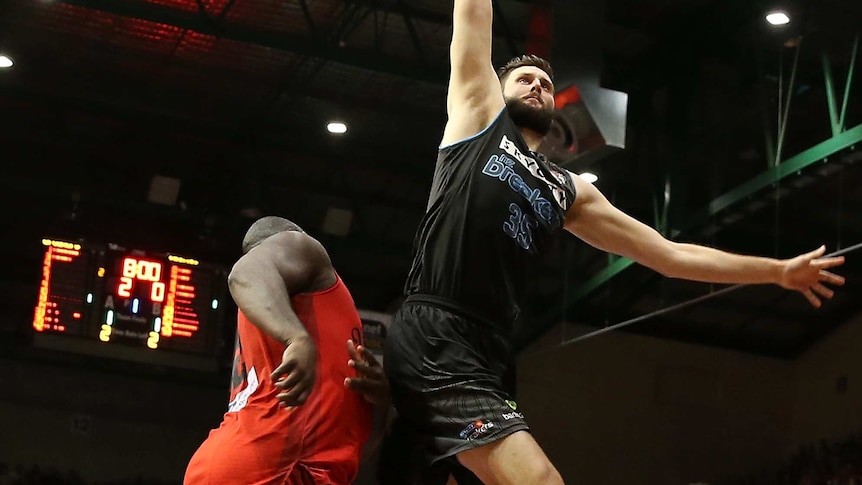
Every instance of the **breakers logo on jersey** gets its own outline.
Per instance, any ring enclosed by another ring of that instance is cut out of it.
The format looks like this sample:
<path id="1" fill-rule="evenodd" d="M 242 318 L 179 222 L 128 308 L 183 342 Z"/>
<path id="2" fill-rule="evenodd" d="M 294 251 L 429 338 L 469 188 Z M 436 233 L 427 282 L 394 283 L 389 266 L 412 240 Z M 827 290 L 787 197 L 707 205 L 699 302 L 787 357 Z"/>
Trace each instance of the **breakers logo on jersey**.
<path id="1" fill-rule="evenodd" d="M 511 190 L 521 196 L 530 204 L 534 217 L 514 202 L 509 205 L 509 216 L 507 221 L 503 223 L 503 232 L 514 240 L 523 249 L 530 250 L 533 244 L 533 230 L 539 226 L 536 217 L 552 228 L 559 228 L 562 224 L 561 218 L 551 202 L 541 195 L 540 189 L 531 187 L 514 169 L 515 159 L 530 172 L 537 180 L 542 181 L 551 192 L 556 203 L 565 210 L 568 205 L 568 195 L 560 185 L 566 180 L 566 174 L 552 170 L 552 175 L 560 184 L 550 180 L 545 176 L 545 172 L 535 159 L 523 155 L 513 142 L 503 135 L 499 147 L 506 153 L 491 156 L 482 170 L 483 174 L 497 179 L 507 184 Z"/>
<path id="2" fill-rule="evenodd" d="M 493 422 L 484 422 L 481 420 L 476 420 L 463 429 L 459 434 L 461 438 L 469 441 L 474 439 L 478 437 L 486 432 L 490 429 L 494 427 Z"/>
<path id="3" fill-rule="evenodd" d="M 505 135 L 503 134 L 499 147 L 523 165 L 535 177 L 545 182 L 548 187 L 551 191 L 559 207 L 566 211 L 569 204 L 567 193 L 559 185 L 565 183 L 567 175 L 554 170 L 551 175 L 557 180 L 555 182 L 546 178 L 541 167 L 535 159 L 522 154 L 516 145 Z"/>
<path id="4" fill-rule="evenodd" d="M 560 222 L 559 216 L 547 199 L 541 196 L 541 191 L 537 188 L 531 188 L 523 178 L 515 172 L 513 167 L 516 162 L 504 154 L 502 155 L 492 155 L 481 172 L 484 174 L 496 178 L 505 183 L 507 183 L 511 190 L 517 193 L 530 203 L 533 210 L 537 217 L 553 227 L 559 226 Z"/>

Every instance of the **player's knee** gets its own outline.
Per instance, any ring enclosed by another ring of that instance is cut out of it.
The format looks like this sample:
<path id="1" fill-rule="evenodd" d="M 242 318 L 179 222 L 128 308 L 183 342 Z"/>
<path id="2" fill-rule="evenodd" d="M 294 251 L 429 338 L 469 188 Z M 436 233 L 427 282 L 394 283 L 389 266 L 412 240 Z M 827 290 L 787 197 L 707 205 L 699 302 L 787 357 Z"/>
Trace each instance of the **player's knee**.
<path id="1" fill-rule="evenodd" d="M 529 464 L 521 464 L 523 468 L 523 474 L 519 483 L 541 485 L 561 485 L 564 483 L 560 474 L 550 461 L 546 459 L 533 462 Z"/>
<path id="2" fill-rule="evenodd" d="M 551 463 L 546 461 L 544 467 L 539 471 L 540 475 L 535 483 L 547 484 L 552 485 L 563 485 L 563 481 L 562 477 L 558 471 Z"/>
<path id="3" fill-rule="evenodd" d="M 486 484 L 503 485 L 563 485 L 562 477 L 547 457 L 532 440 L 526 441 L 518 440 L 524 437 L 513 437 L 496 444 L 467 451 L 458 454 L 458 461 L 473 472 Z"/>

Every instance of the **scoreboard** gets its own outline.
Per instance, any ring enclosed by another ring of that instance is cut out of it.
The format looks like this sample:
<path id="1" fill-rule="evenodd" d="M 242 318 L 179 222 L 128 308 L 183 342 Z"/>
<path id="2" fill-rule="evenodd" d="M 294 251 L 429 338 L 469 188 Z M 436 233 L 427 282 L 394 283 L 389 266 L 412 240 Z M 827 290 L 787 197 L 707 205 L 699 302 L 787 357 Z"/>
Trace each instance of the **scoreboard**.
<path id="1" fill-rule="evenodd" d="M 224 345 L 222 332 L 225 310 L 227 267 L 205 263 L 189 257 L 171 253 L 159 253 L 125 248 L 116 244 L 94 245 L 44 238 L 40 286 L 32 324 L 35 345 L 50 348 L 147 363 L 204 370 L 215 370 L 218 358 L 223 356 Z"/>
<path id="2" fill-rule="evenodd" d="M 93 285 L 86 282 L 92 258 L 84 252 L 80 244 L 44 240 L 43 244 L 47 245 L 42 262 L 42 276 L 33 324 L 33 328 L 38 332 L 50 332 L 67 333 L 71 335 L 82 335 L 85 331 L 85 323 L 89 315 L 89 305 L 86 299 L 92 299 L 92 294 L 86 297 L 87 290 Z"/>

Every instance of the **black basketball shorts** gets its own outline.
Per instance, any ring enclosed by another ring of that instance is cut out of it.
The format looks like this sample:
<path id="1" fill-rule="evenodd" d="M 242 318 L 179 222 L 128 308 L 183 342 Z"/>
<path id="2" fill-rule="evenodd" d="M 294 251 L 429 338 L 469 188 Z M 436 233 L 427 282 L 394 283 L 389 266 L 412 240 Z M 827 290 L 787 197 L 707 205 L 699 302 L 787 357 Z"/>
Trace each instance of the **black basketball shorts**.
<path id="1" fill-rule="evenodd" d="M 509 342 L 492 323 L 434 297 L 411 296 L 396 313 L 386 338 L 384 353 L 384 368 L 391 385 L 393 401 L 403 428 L 408 429 L 413 441 L 412 451 L 421 450 L 423 458 L 410 460 L 421 462 L 428 468 L 445 460 L 452 464 L 457 453 L 494 442 L 514 433 L 529 428 L 513 397 L 513 386 L 506 382 L 512 371 L 513 358 Z"/>

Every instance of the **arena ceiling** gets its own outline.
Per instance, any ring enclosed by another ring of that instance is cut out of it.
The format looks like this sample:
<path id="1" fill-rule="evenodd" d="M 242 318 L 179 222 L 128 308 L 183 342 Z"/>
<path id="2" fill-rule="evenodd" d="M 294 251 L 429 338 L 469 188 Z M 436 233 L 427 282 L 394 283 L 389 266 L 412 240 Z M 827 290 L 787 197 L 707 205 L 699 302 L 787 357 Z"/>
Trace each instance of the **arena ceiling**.
<path id="1" fill-rule="evenodd" d="M 0 4 L 0 50 L 16 63 L 0 73 L 0 139 L 4 171 L 2 186 L 7 223 L 2 248 L 6 322 L 27 322 L 38 287 L 42 236 L 79 239 L 181 253 L 228 266 L 237 258 L 241 236 L 256 214 L 280 214 L 297 222 L 327 245 L 337 268 L 351 287 L 359 308 L 389 313 L 397 305 L 410 260 L 412 237 L 426 206 L 437 145 L 444 125 L 452 2 L 425 0 L 8 0 Z M 601 86 L 628 94 L 625 148 L 565 162 L 572 170 L 598 173 L 597 185 L 618 207 L 679 240 L 699 242 L 738 252 L 787 257 L 826 244 L 829 253 L 862 242 L 862 164 L 857 149 L 862 136 L 862 97 L 855 62 L 862 6 L 854 0 L 788 3 L 792 23 L 777 29 L 762 21 L 770 2 L 743 0 L 610 0 L 595 5 L 597 21 L 589 33 L 565 28 L 568 4 L 495 0 L 494 63 L 545 46 L 556 64 L 569 65 L 586 51 L 598 59 Z M 851 253 L 841 271 L 849 283 L 821 310 L 813 311 L 801 296 L 771 287 L 747 287 L 628 327 L 626 331 L 790 359 L 859 313 L 860 256 Z M 708 294 L 722 287 L 667 280 L 646 269 L 613 259 L 570 236 L 536 276 L 518 337 L 524 347 L 564 318 L 598 329 Z M 350 131 L 337 137 L 324 129 L 329 120 L 345 120 Z"/>

